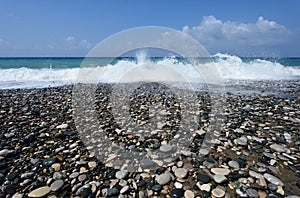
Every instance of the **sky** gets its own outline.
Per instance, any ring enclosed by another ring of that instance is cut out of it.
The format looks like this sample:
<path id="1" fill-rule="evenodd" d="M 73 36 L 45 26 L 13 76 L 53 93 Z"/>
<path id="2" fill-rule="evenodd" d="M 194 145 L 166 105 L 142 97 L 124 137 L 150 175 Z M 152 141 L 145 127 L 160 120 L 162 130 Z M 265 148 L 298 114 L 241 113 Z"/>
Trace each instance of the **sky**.
<path id="1" fill-rule="evenodd" d="M 102 40 L 118 32 L 131 28 L 143 26 L 161 26 L 175 29 L 187 33 L 201 43 L 208 51 L 212 55 L 218 52 L 234 55 L 260 57 L 264 56 L 275 57 L 300 57 L 300 0 L 294 0 L 283 1 L 279 0 L 225 0 L 192 0 L 188 1 L 180 0 L 76 0 L 28 0 L 24 1 L 8 0 L 0 0 L 0 57 L 15 57 L 30 56 L 34 57 L 45 56 L 84 56 Z"/>

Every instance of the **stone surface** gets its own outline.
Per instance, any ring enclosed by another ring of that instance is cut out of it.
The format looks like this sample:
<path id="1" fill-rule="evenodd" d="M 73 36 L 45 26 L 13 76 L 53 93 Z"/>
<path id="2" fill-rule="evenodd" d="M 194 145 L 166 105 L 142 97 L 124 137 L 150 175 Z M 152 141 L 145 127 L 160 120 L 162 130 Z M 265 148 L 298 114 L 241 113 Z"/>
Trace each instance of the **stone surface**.
<path id="1" fill-rule="evenodd" d="M 224 175 L 228 175 L 230 172 L 230 170 L 226 168 L 212 168 L 211 171 L 212 173 L 217 174 Z"/>
<path id="2" fill-rule="evenodd" d="M 188 172 L 188 170 L 184 168 L 179 168 L 175 170 L 175 176 L 179 178 L 185 178 L 187 176 Z"/>
<path id="3" fill-rule="evenodd" d="M 217 198 L 221 198 L 225 196 L 225 191 L 219 188 L 216 188 L 212 190 L 212 195 Z"/>
<path id="4" fill-rule="evenodd" d="M 64 184 L 64 181 L 62 180 L 57 180 L 53 182 L 50 187 L 51 191 L 55 191 L 53 192 L 60 190 Z"/>
<path id="5" fill-rule="evenodd" d="M 274 184 L 279 186 L 283 186 L 284 185 L 282 181 L 278 178 L 268 173 L 266 173 L 263 175 L 266 180 Z"/>
<path id="6" fill-rule="evenodd" d="M 45 187 L 41 187 L 32 191 L 28 194 L 28 197 L 36 198 L 43 197 L 50 193 L 51 190 L 50 189 L 48 186 L 43 186 Z"/>
<path id="7" fill-rule="evenodd" d="M 228 180 L 227 179 L 224 175 L 218 174 L 216 175 L 214 175 L 213 178 L 215 182 L 219 184 L 224 182 Z"/>
<path id="8" fill-rule="evenodd" d="M 158 175 L 156 176 L 156 180 L 158 184 L 163 185 L 164 185 L 170 182 L 171 181 L 171 177 L 169 173 L 164 173 L 160 175 Z"/>

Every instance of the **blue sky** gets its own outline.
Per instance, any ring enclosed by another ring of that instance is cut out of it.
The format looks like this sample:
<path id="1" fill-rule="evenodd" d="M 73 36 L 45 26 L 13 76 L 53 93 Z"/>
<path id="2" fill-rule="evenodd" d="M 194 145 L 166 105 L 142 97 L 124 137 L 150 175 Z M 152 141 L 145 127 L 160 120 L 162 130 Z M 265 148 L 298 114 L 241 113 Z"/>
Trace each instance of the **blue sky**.
<path id="1" fill-rule="evenodd" d="M 165 0 L 130 0 L 90 0 L 86 1 L 80 0 L 45 0 L 41 1 L 35 0 L 20 1 L 10 0 L 0 0 L 0 56 L 84 56 L 99 42 L 109 36 L 125 29 L 148 25 L 163 26 L 180 30 L 194 37 L 212 54 L 219 52 L 243 56 L 247 56 L 300 57 L 300 1 L 296 0 L 283 1 L 279 0 L 249 0 L 245 1 L 215 0 L 205 1 L 193 0 L 189 1 Z"/>

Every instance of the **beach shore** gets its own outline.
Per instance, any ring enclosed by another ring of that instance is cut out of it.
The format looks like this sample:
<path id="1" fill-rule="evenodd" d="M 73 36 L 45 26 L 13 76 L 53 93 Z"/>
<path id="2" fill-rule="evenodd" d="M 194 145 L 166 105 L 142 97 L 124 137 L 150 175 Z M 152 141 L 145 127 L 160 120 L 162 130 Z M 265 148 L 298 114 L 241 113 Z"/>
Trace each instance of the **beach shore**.
<path id="1" fill-rule="evenodd" d="M 101 197 L 105 196 L 116 197 L 221 197 L 286 197 L 300 194 L 300 80 L 291 80 L 289 81 L 260 81 L 232 83 L 228 82 L 225 89 L 224 122 L 220 130 L 213 132 L 215 137 L 211 150 L 202 149 L 201 144 L 207 132 L 210 121 L 209 117 L 210 98 L 208 92 L 197 92 L 200 102 L 198 126 L 198 130 L 193 131 L 192 139 L 187 151 L 179 153 L 177 157 L 171 161 L 158 168 L 144 167 L 135 172 L 116 169 L 114 164 L 100 160 L 95 153 L 91 152 L 79 132 L 74 121 L 72 97 L 73 86 L 68 86 L 32 89 L 20 89 L 0 90 L 0 197 Z M 176 137 L 176 127 L 180 121 L 180 105 L 173 96 L 160 97 L 161 104 L 167 108 L 169 119 L 157 131 L 149 133 L 142 138 L 129 129 L 120 130 L 114 122 L 113 116 L 110 112 L 109 102 L 107 95 L 111 89 L 111 85 L 98 85 L 96 100 L 98 119 L 105 134 L 113 142 L 119 143 L 126 149 L 158 149 L 166 153 L 164 145 Z M 145 100 L 151 104 L 157 102 L 155 97 L 142 97 L 134 96 L 131 101 L 133 107 L 130 111 L 138 123 L 146 122 L 150 117 Z"/>

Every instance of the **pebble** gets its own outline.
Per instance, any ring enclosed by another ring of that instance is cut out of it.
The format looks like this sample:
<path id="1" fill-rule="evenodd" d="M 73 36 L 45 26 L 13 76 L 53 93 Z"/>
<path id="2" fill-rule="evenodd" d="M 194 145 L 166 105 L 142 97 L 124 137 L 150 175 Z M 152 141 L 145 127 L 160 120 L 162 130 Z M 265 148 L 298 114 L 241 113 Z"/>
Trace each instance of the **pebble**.
<path id="1" fill-rule="evenodd" d="M 179 178 L 185 178 L 187 176 L 188 172 L 188 170 L 184 168 L 177 168 L 174 173 L 175 173 L 175 176 Z"/>
<path id="2" fill-rule="evenodd" d="M 131 188 L 127 185 L 123 187 L 120 191 L 121 194 L 123 194 L 127 193 L 130 189 Z"/>
<path id="3" fill-rule="evenodd" d="M 254 189 L 250 188 L 246 190 L 246 194 L 251 198 L 258 198 L 259 196 L 258 192 Z"/>
<path id="4" fill-rule="evenodd" d="M 51 191 L 54 191 L 55 192 L 61 189 L 61 188 L 64 184 L 64 181 L 62 180 L 57 180 L 53 182 L 50 187 Z"/>
<path id="5" fill-rule="evenodd" d="M 236 161 L 232 161 L 234 160 L 230 161 L 229 160 L 228 164 L 230 167 L 236 170 L 239 170 L 240 166 L 238 162 Z"/>
<path id="6" fill-rule="evenodd" d="M 184 196 L 184 191 L 185 190 L 176 188 L 172 190 L 171 190 L 170 194 L 172 198 L 180 198 Z"/>
<path id="7" fill-rule="evenodd" d="M 164 145 L 161 145 L 160 147 L 160 151 L 164 153 L 168 153 L 173 151 L 174 149 L 174 147 L 172 145 L 168 144 Z"/>
<path id="8" fill-rule="evenodd" d="M 187 198 L 194 198 L 195 196 L 194 192 L 190 190 L 186 190 L 184 193 L 184 197 Z"/>
<path id="9" fill-rule="evenodd" d="M 125 170 L 120 170 L 115 173 L 115 177 L 118 179 L 123 179 L 127 177 L 129 172 Z"/>
<path id="10" fill-rule="evenodd" d="M 198 173 L 197 178 L 200 182 L 201 184 L 205 184 L 210 182 L 211 181 L 211 177 L 209 175 L 201 173 Z"/>
<path id="11" fill-rule="evenodd" d="M 269 147 L 272 149 L 280 153 L 285 152 L 287 150 L 286 147 L 282 146 L 284 145 L 278 144 L 273 144 Z"/>
<path id="12" fill-rule="evenodd" d="M 51 190 L 50 189 L 48 186 L 43 186 L 45 187 L 41 187 L 32 191 L 28 194 L 28 197 L 36 198 L 43 197 L 50 193 Z"/>
<path id="13" fill-rule="evenodd" d="M 158 175 L 156 176 L 156 180 L 158 184 L 163 185 L 164 185 L 170 182 L 171 181 L 171 177 L 170 173 L 164 173 L 160 175 Z"/>
<path id="14" fill-rule="evenodd" d="M 55 163 L 51 165 L 51 169 L 52 167 L 55 171 L 59 171 L 61 167 L 62 166 L 58 163 Z"/>
<path id="15" fill-rule="evenodd" d="M 266 173 L 263 175 L 266 180 L 278 186 L 284 186 L 283 182 L 278 178 L 268 173 Z"/>
<path id="16" fill-rule="evenodd" d="M 212 173 L 217 174 L 224 175 L 228 175 L 230 172 L 230 170 L 226 168 L 212 168 L 211 171 Z"/>
<path id="17" fill-rule="evenodd" d="M 200 186 L 200 190 L 203 191 L 210 192 L 211 190 L 211 184 L 204 184 Z"/>
<path id="18" fill-rule="evenodd" d="M 162 190 L 162 186 L 158 184 L 154 185 L 150 188 L 155 192 L 160 192 Z"/>
<path id="19" fill-rule="evenodd" d="M 215 182 L 219 184 L 224 182 L 228 180 L 227 179 L 224 175 L 218 174 L 216 175 L 214 175 L 213 178 Z"/>
<path id="20" fill-rule="evenodd" d="M 64 124 L 59 125 L 55 128 L 60 129 L 64 129 L 68 128 L 68 124 L 64 123 Z"/>
<path id="21" fill-rule="evenodd" d="M 238 144 L 242 146 L 246 146 L 248 142 L 248 141 L 247 137 L 243 136 L 237 139 L 237 144 Z"/>
<path id="22" fill-rule="evenodd" d="M 212 190 L 212 195 L 217 198 L 221 198 L 225 196 L 225 191 L 219 188 L 216 188 Z"/>

